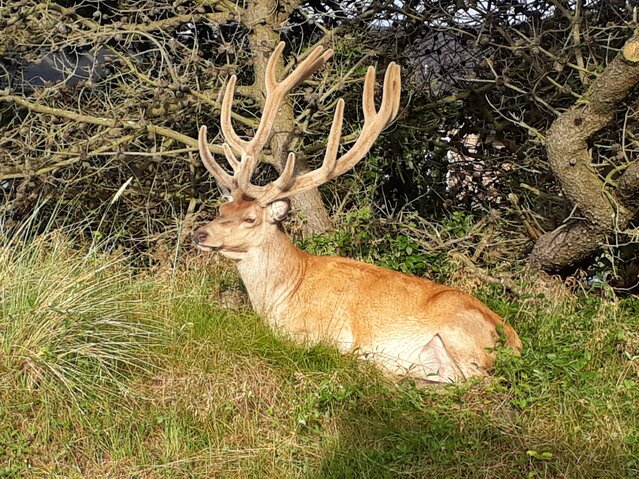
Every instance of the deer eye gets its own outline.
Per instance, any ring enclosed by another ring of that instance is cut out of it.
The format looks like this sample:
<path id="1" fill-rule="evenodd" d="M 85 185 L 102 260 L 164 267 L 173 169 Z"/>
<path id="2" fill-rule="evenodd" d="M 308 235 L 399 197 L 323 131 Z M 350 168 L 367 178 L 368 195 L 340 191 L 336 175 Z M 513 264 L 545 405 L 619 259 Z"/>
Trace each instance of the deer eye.
<path id="1" fill-rule="evenodd" d="M 257 218 L 251 217 L 245 217 L 243 221 L 248 224 L 252 224 L 255 223 L 256 219 Z"/>

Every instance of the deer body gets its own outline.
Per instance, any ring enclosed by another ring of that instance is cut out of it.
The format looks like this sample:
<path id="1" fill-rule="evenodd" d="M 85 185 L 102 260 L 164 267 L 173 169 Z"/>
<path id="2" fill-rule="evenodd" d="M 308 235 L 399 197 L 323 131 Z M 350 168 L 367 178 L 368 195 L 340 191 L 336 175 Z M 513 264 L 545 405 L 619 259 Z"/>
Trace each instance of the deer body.
<path id="1" fill-rule="evenodd" d="M 487 374 L 495 358 L 485 349 L 494 347 L 498 339 L 495 325 L 504 323 L 477 301 L 461 292 L 429 281 L 343 258 L 305 255 L 309 273 L 303 276 L 296 292 L 273 317 L 275 328 L 280 321 L 287 331 L 304 341 L 324 341 L 335 344 L 343 352 L 356 352 L 375 361 L 388 372 L 432 380 L 457 380 Z M 439 345 L 431 342 L 440 340 L 443 345 L 442 351 L 434 350 Z M 330 291 L 327 295 L 318 295 L 317 291 Z"/>
<path id="2" fill-rule="evenodd" d="M 311 255 L 295 247 L 284 232 L 282 222 L 289 213 L 289 196 L 316 186 L 346 171 L 363 158 L 379 133 L 397 113 L 399 105 L 399 67 L 391 63 L 386 74 L 382 104 L 378 112 L 374 104 L 374 70 L 369 68 L 364 89 L 363 105 L 365 121 L 361 135 L 351 150 L 337 159 L 344 102 L 338 102 L 324 161 L 320 169 L 298 176 L 293 175 L 295 156 L 291 153 L 279 179 L 264 187 L 251 185 L 250 180 L 257 162 L 256 158 L 267 141 L 275 113 L 284 95 L 326 61 L 331 54 L 319 47 L 284 81 L 277 83 L 274 77 L 274 58 L 281 54 L 283 47 L 280 43 L 269 61 L 265 112 L 254 138 L 249 141 L 239 139 L 232 129 L 230 108 L 235 82 L 233 77 L 229 83 L 222 106 L 222 131 L 229 144 L 224 145 L 226 156 L 235 173 L 231 177 L 214 160 L 208 148 L 205 126 L 200 129 L 199 143 L 202 160 L 213 175 L 229 201 L 221 206 L 219 217 L 194 232 L 194 242 L 203 250 L 215 250 L 235 261 L 253 306 L 274 328 L 294 338 L 308 343 L 325 342 L 333 344 L 345 352 L 354 352 L 374 361 L 389 373 L 409 376 L 425 381 L 450 382 L 487 374 L 495 359 L 491 351 L 499 342 L 498 326 L 503 327 L 507 345 L 517 351 L 522 347 L 515 331 L 480 301 L 458 290 L 426 280 L 344 258 Z M 232 150 L 240 151 L 242 158 L 238 162 Z"/>
<path id="3" fill-rule="evenodd" d="M 278 213 L 261 207 L 254 201 L 239 198 L 221 207 L 220 217 L 198 230 L 200 248 L 216 250 L 235 261 L 255 311 L 266 319 L 274 329 L 304 343 L 326 342 L 334 345 L 344 352 L 353 352 L 374 361 L 389 373 L 435 382 L 457 381 L 487 374 L 494 360 L 494 354 L 486 349 L 495 347 L 498 340 L 497 325 L 503 326 L 508 346 L 520 350 L 521 344 L 514 330 L 478 300 L 458 290 L 426 280 L 345 258 L 309 254 L 295 247 L 284 232 L 278 220 L 288 209 L 288 202 L 278 202 Z"/>
<path id="4" fill-rule="evenodd" d="M 326 342 L 334 345 L 343 352 L 354 352 L 371 359 L 388 372 L 433 381 L 455 381 L 475 376 L 485 375 L 491 368 L 495 356 L 486 350 L 494 347 L 498 339 L 495 325 L 503 324 L 512 347 L 522 347 L 513 330 L 475 299 L 455 289 L 367 264 L 337 257 L 318 257 L 300 252 L 296 258 L 300 273 L 286 285 L 276 285 L 279 294 L 269 294 L 266 287 L 258 286 L 265 294 L 259 303 L 253 300 L 256 294 L 249 290 L 250 297 L 257 310 L 267 319 L 274 328 L 304 343 Z M 433 340 L 439 340 L 445 346 L 440 358 L 434 349 Z M 255 285 L 243 274 L 244 283 Z M 430 354 L 430 362 L 423 359 Z"/>

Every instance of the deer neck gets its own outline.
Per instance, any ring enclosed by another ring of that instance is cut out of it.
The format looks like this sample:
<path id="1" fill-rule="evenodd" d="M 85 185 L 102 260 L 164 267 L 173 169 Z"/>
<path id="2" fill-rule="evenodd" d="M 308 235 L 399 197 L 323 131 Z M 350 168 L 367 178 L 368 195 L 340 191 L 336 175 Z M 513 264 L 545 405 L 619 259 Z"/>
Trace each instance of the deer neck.
<path id="1" fill-rule="evenodd" d="M 237 264 L 240 275 L 247 290 L 252 306 L 257 313 L 263 315 L 272 320 L 277 320 L 277 312 L 287 301 L 295 291 L 302 280 L 306 266 L 306 253 L 295 247 L 283 231 L 278 230 L 276 234 L 270 237 L 261 244 L 251 249 Z"/>

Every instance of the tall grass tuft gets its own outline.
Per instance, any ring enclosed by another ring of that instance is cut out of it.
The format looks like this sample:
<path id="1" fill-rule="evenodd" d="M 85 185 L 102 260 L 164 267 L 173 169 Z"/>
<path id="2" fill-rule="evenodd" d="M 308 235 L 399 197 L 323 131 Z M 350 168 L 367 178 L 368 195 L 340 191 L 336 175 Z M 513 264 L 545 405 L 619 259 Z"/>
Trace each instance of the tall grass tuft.
<path id="1" fill-rule="evenodd" d="M 0 236 L 0 389 L 17 391 L 26 390 L 33 395 L 42 394 L 77 403 L 84 398 L 124 393 L 125 387 L 124 378 L 133 371 L 151 369 L 150 352 L 156 339 L 157 326 L 145 314 L 145 304 L 142 300 L 143 281 L 136 280 L 124 263 L 122 255 L 115 254 L 97 240 L 87 247 L 79 248 L 72 238 L 77 238 L 77 231 L 72 227 L 35 236 L 28 223 L 21 228 Z"/>

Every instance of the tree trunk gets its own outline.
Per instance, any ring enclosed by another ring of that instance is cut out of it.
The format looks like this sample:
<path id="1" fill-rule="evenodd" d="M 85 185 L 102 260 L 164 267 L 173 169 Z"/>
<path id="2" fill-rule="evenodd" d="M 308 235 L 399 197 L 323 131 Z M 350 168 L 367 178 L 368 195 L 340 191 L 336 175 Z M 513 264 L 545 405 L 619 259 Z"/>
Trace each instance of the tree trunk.
<path id="1" fill-rule="evenodd" d="M 605 126 L 613 117 L 616 108 L 634 86 L 639 83 L 639 36 L 634 36 L 626 44 L 622 52 L 612 61 L 595 81 L 579 103 L 559 116 L 549 130 L 546 139 L 549 163 L 567 197 L 577 209 L 580 219 L 571 219 L 552 232 L 546 233 L 537 241 L 529 259 L 533 266 L 551 272 L 561 271 L 575 266 L 601 249 L 606 236 L 623 230 L 638 212 L 639 176 L 639 164 L 635 160 L 620 178 L 616 189 L 605 184 L 592 165 L 587 141 L 596 132 Z"/>
<path id="2" fill-rule="evenodd" d="M 264 100 L 266 91 L 265 80 L 265 74 L 268 58 L 280 40 L 277 30 L 288 18 L 292 10 L 298 5 L 298 1 L 279 2 L 274 0 L 249 0 L 243 14 L 242 23 L 251 29 L 248 35 L 250 48 L 253 55 L 253 63 L 255 74 L 255 82 L 250 90 L 252 96 L 256 103 L 262 105 Z M 289 152 L 289 148 L 296 135 L 296 124 L 293 109 L 290 102 L 285 102 L 275 120 L 273 126 L 273 132 L 270 143 L 271 158 L 264 159 L 273 165 L 277 171 L 281 172 Z M 292 204 L 303 220 L 303 235 L 311 235 L 321 233 L 330 229 L 331 222 L 318 189 L 313 189 L 306 192 L 292 197 Z M 302 173 L 308 170 L 308 165 L 303 158 L 297 157 L 296 166 L 296 172 Z M 283 75 L 284 65 L 281 59 L 276 66 L 281 79 Z"/>

